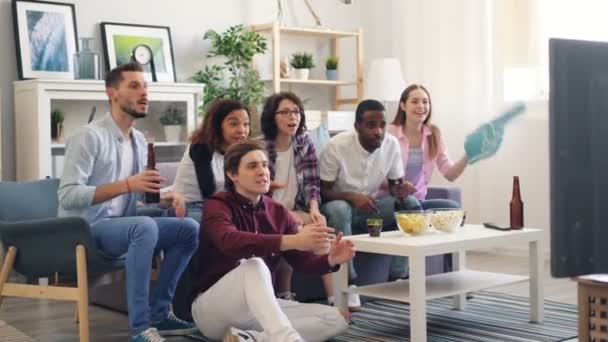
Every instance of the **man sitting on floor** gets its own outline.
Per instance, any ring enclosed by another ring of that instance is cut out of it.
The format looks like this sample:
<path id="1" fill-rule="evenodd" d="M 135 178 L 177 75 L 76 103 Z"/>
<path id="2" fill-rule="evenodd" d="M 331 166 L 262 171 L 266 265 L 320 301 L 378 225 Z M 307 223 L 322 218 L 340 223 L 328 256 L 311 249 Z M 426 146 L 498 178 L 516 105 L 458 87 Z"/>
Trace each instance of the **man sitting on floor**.
<path id="1" fill-rule="evenodd" d="M 217 193 L 206 201 L 200 237 L 200 264 L 205 266 L 199 270 L 197 296 L 192 306 L 193 319 L 205 337 L 218 340 L 224 336 L 224 341 L 325 341 L 347 329 L 348 324 L 337 308 L 319 304 L 305 304 L 275 298 L 273 287 L 274 274 L 281 258 L 285 258 L 296 270 L 319 275 L 336 271 L 339 265 L 352 259 L 355 252 L 352 242 L 341 239 L 341 233 L 334 237 L 333 230 L 320 223 L 305 225 L 298 232 L 298 224 L 286 208 L 265 195 L 269 191 L 270 179 L 267 156 L 263 147 L 259 142 L 245 141 L 230 146 L 224 156 L 225 188 L 229 191 Z"/>

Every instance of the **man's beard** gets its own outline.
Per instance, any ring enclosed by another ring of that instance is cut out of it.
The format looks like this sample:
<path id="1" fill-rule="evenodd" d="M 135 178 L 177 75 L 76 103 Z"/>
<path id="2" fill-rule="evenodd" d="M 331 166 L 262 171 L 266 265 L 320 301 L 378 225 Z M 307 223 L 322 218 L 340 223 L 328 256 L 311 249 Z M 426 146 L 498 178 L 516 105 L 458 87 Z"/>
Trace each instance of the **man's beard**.
<path id="1" fill-rule="evenodd" d="M 136 110 L 135 110 L 133 106 L 123 105 L 120 106 L 121 110 L 136 119 L 143 118 L 147 116 L 147 112 L 139 112 Z"/>

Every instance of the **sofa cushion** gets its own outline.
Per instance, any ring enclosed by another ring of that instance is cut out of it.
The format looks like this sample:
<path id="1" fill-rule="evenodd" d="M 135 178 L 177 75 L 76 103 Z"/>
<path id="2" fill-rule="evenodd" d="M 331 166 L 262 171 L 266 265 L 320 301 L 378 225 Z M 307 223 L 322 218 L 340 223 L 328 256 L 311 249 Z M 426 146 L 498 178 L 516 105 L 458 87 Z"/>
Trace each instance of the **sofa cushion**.
<path id="1" fill-rule="evenodd" d="M 156 164 L 156 168 L 160 173 L 164 180 L 160 185 L 164 187 L 170 186 L 174 183 L 178 167 L 179 167 L 180 162 L 164 162 Z"/>

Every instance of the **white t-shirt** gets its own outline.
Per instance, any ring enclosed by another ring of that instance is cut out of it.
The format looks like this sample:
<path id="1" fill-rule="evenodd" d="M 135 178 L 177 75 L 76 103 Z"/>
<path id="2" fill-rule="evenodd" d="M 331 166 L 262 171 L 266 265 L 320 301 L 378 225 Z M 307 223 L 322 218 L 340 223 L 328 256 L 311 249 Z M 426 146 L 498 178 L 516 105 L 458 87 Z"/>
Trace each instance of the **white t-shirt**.
<path id="1" fill-rule="evenodd" d="M 125 179 L 130 176 L 133 171 L 133 149 L 132 145 L 131 140 L 124 140 L 122 144 L 122 151 L 121 164 L 119 178 L 120 180 Z M 110 207 L 107 215 L 115 217 L 123 215 L 126 208 L 128 198 L 128 194 L 124 194 L 113 198 L 110 201 Z"/>
<path id="2" fill-rule="evenodd" d="M 399 143 L 393 135 L 386 134 L 380 147 L 370 153 L 362 147 L 359 141 L 357 132 L 353 130 L 340 133 L 331 139 L 321 153 L 319 159 L 321 180 L 334 183 L 333 189 L 340 192 L 355 192 L 370 195 L 376 195 L 384 179 L 395 179 L 402 178 L 404 174 Z"/>
<path id="3" fill-rule="evenodd" d="M 179 164 L 174 182 L 174 191 L 181 193 L 187 203 L 192 202 L 198 202 L 203 200 L 196 175 L 194 163 L 189 154 L 190 146 L 189 144 Z M 216 192 L 224 190 L 224 173 L 223 169 L 224 163 L 224 156 L 216 151 L 212 157 L 211 165 L 215 180 Z"/>
<path id="4" fill-rule="evenodd" d="M 224 191 L 225 182 L 224 167 L 224 155 L 216 151 L 213 155 L 211 165 L 214 176 L 216 192 Z"/>
<path id="5" fill-rule="evenodd" d="M 275 164 L 275 176 L 274 181 L 287 184 L 286 188 L 278 189 L 273 192 L 273 199 L 286 207 L 290 210 L 294 208 L 298 189 L 298 185 L 294 158 L 295 160 L 293 145 L 292 143 L 288 150 L 281 152 L 277 152 L 277 156 Z"/>

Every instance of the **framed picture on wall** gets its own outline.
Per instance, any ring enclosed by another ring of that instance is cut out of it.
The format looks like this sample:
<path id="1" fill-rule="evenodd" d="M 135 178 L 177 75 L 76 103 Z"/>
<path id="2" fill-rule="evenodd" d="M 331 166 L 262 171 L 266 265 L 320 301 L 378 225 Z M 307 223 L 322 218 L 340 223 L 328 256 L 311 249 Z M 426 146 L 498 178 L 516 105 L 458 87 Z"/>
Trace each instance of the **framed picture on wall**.
<path id="1" fill-rule="evenodd" d="M 170 31 L 169 27 L 141 25 L 118 23 L 102 22 L 100 25 L 106 65 L 107 70 L 110 70 L 121 64 L 125 64 L 131 61 L 133 49 L 139 45 L 145 44 L 151 49 L 153 57 L 156 72 L 159 82 L 176 82 L 173 52 Z M 151 80 L 150 65 L 144 65 L 147 80 Z"/>
<path id="2" fill-rule="evenodd" d="M 20 79 L 39 78 L 62 78 L 73 79 L 74 75 L 73 68 L 73 56 L 77 49 L 77 36 L 75 10 L 74 4 L 41 1 L 21 0 L 13 0 L 12 4 L 16 51 L 17 51 L 18 73 Z"/>

